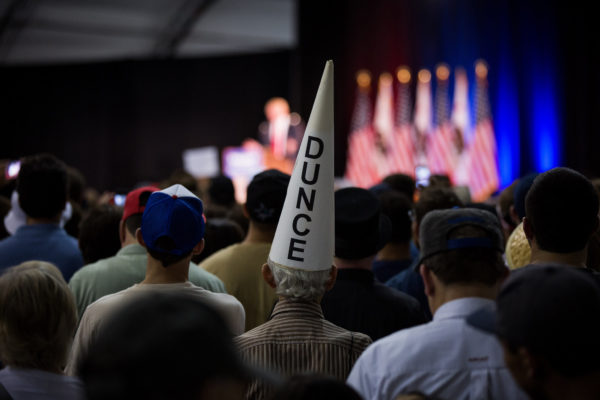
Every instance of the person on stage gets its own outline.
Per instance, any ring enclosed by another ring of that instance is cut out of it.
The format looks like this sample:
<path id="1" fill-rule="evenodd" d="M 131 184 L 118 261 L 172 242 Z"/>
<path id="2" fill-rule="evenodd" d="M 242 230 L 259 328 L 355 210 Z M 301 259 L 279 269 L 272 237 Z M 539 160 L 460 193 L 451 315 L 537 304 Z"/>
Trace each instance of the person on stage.
<path id="1" fill-rule="evenodd" d="M 261 144 L 269 148 L 274 158 L 280 160 L 286 159 L 295 160 L 304 132 L 304 124 L 300 116 L 296 113 L 290 113 L 289 103 L 283 97 L 274 97 L 267 101 L 264 108 L 266 120 L 259 125 L 259 130 L 258 137 Z"/>

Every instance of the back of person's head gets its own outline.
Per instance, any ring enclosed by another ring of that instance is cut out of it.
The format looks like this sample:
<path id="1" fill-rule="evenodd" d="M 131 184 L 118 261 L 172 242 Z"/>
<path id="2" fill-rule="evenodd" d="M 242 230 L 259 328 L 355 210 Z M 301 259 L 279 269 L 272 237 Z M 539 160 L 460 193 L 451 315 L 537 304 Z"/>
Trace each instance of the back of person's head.
<path id="1" fill-rule="evenodd" d="M 145 246 L 150 256 L 159 261 L 165 268 L 190 256 L 194 250 L 203 241 L 205 226 L 205 218 L 203 214 L 203 203 L 197 196 L 180 184 L 177 184 L 163 190 L 151 193 L 142 215 L 141 234 Z"/>
<path id="2" fill-rule="evenodd" d="M 244 238 L 244 233 L 241 227 L 235 222 L 231 220 L 223 218 L 214 218 L 212 219 L 207 219 L 204 238 L 205 240 L 205 246 L 202 252 L 192 258 L 193 262 L 198 264 L 209 256 L 218 251 L 233 244 L 241 242 Z"/>
<path id="3" fill-rule="evenodd" d="M 498 218 L 487 211 L 475 209 L 464 208 L 459 209 L 435 210 L 427 214 L 421 224 L 420 234 L 421 254 L 420 264 L 425 264 L 445 285 L 458 284 L 482 284 L 491 287 L 507 274 L 507 269 L 502 258 L 504 240 Z"/>
<path id="4" fill-rule="evenodd" d="M 274 263 L 269 258 L 268 264 L 273 276 L 274 281 L 276 286 L 275 291 L 277 295 L 288 299 L 310 301 L 318 301 L 324 295 L 327 290 L 327 285 L 331 278 L 331 270 L 313 271 L 298 269 L 292 269 L 281 267 Z"/>
<path id="5" fill-rule="evenodd" d="M 87 264 L 95 262 L 101 259 L 113 256 L 121 248 L 121 244 L 119 236 L 119 226 L 122 216 L 122 211 L 118 208 L 109 204 L 104 204 L 91 209 L 81 222 L 80 226 L 79 245 L 84 261 Z"/>
<path id="6" fill-rule="evenodd" d="M 381 206 L 381 212 L 390 219 L 392 226 L 390 242 L 399 243 L 408 243 L 411 238 L 411 221 L 410 214 L 412 207 L 411 201 L 403 193 L 392 191 L 387 191 L 379 194 L 379 199 Z"/>
<path id="7" fill-rule="evenodd" d="M 40 261 L 29 261 L 8 269 L 0 276 L 0 358 L 5 365 L 22 368 L 37 369 L 59 373 L 64 366 L 76 327 L 77 317 L 74 299 L 60 271 L 52 264 Z"/>
<path id="8" fill-rule="evenodd" d="M 464 207 L 467 208 L 473 208 L 483 210 L 488 212 L 498 219 L 498 222 L 501 224 L 500 216 L 498 214 L 495 206 L 491 204 L 479 202 L 475 202 L 477 203 L 465 203 Z"/>
<path id="9" fill-rule="evenodd" d="M 534 181 L 526 197 L 526 218 L 537 245 L 541 250 L 557 253 L 570 253 L 584 249 L 593 233 L 597 230 L 598 222 L 599 201 L 596 191 L 590 181 L 583 175 L 571 169 L 561 167 L 552 169 L 541 174 Z"/>
<path id="10" fill-rule="evenodd" d="M 137 229 L 141 227 L 142 215 L 149 198 L 152 193 L 159 190 L 156 186 L 142 186 L 131 191 L 127 194 L 123 211 L 122 218 L 126 226 L 128 232 L 134 237 Z"/>
<path id="11" fill-rule="evenodd" d="M 391 188 L 406 195 L 411 202 L 413 201 L 416 189 L 416 183 L 413 177 L 405 174 L 399 173 L 395 173 L 385 177 L 382 182 L 386 184 Z"/>
<path id="12" fill-rule="evenodd" d="M 247 198 L 245 206 L 251 221 L 259 226 L 275 228 L 278 222 L 282 210 L 291 176 L 276 169 L 268 169 L 254 176 L 247 188 Z"/>
<path id="13" fill-rule="evenodd" d="M 203 399 L 224 398 L 224 389 L 237 394 L 234 398 L 243 398 L 247 371 L 241 361 L 233 342 L 233 337 L 221 315 L 209 305 L 197 298 L 175 293 L 155 293 L 137 296 L 125 303 L 108 318 L 100 329 L 93 345 L 80 361 L 79 375 L 86 385 L 88 400 L 103 399 Z"/>
<path id="14" fill-rule="evenodd" d="M 452 187 L 452 183 L 448 175 L 442 174 L 432 174 L 429 179 L 429 186 L 434 187 L 443 187 L 448 188 Z"/>
<path id="15" fill-rule="evenodd" d="M 309 374 L 295 375 L 289 378 L 287 382 L 273 394 L 270 400 L 361 400 L 361 396 L 351 387 L 342 381 L 331 377 L 314 373 Z"/>
<path id="16" fill-rule="evenodd" d="M 600 331 L 600 288 L 594 276 L 583 269 L 573 268 L 561 264 L 542 263 L 528 265 L 511 274 L 502 287 L 498 295 L 496 311 L 488 310 L 481 310 L 468 317 L 467 322 L 480 329 L 496 334 L 504 343 L 505 353 L 511 354 L 510 360 L 524 362 L 522 348 L 527 349 L 527 356 L 537 359 L 528 363 L 527 368 L 535 370 L 526 379 L 547 379 L 553 375 L 546 372 L 539 373 L 549 367 L 563 377 L 572 378 L 600 372 L 600 347 L 597 343 Z M 508 366 L 514 374 L 521 375 L 524 370 L 512 368 L 515 364 L 509 362 Z"/>
<path id="17" fill-rule="evenodd" d="M 215 177 L 210 178 L 209 186 L 207 191 L 208 195 L 209 204 L 219 205 L 229 209 L 236 202 L 235 195 L 235 188 L 232 179 L 224 175 L 220 175 Z"/>
<path id="18" fill-rule="evenodd" d="M 179 168 L 179 169 L 174 170 L 171 174 L 165 181 L 161 183 L 161 188 L 166 188 L 174 185 L 179 184 L 183 186 L 191 192 L 195 194 L 198 190 L 198 183 L 196 179 L 189 173 L 183 169 Z"/>
<path id="19" fill-rule="evenodd" d="M 463 205 L 456 193 L 451 188 L 441 187 L 426 187 L 421 191 L 418 202 L 414 205 L 414 217 L 418 225 L 429 211 L 452 208 L 455 207 L 460 207 Z"/>
<path id="20" fill-rule="evenodd" d="M 85 178 L 81 172 L 77 169 L 71 166 L 67 166 L 68 186 L 68 198 L 71 203 L 75 203 L 83 207 L 84 197 L 84 192 L 86 187 L 86 183 Z"/>
<path id="21" fill-rule="evenodd" d="M 511 216 L 511 207 L 514 207 L 515 201 L 514 195 L 515 189 L 519 181 L 520 180 L 515 180 L 508 186 L 501 191 L 498 197 L 497 206 L 498 212 L 502 221 L 506 226 L 509 232 L 513 230 L 516 226 L 516 225 Z"/>
<path id="22" fill-rule="evenodd" d="M 49 154 L 39 154 L 22 158 L 21 166 L 17 180 L 17 190 L 19 197 L 19 202 L 20 206 L 27 216 L 33 218 L 50 219 L 58 217 L 64 209 L 67 201 L 67 172 L 65 164 L 54 156 Z"/>
<path id="23" fill-rule="evenodd" d="M 379 252 L 389 241 L 392 231 L 392 224 L 387 216 L 381 212 L 380 200 L 369 190 L 355 187 L 347 187 L 334 192 L 335 203 L 335 257 L 347 260 L 358 260 L 373 256 Z"/>
<path id="24" fill-rule="evenodd" d="M 517 182 L 514 189 L 513 196 L 513 201 L 514 211 L 519 221 L 521 221 L 526 214 L 526 197 L 535 179 L 539 174 L 537 173 L 530 173 L 520 178 Z"/>

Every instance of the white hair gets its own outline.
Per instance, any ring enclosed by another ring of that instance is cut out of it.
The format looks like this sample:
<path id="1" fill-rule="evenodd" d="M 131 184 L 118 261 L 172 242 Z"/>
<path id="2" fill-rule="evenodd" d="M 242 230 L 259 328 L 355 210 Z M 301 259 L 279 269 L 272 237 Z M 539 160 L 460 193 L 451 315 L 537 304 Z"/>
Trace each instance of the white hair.
<path id="1" fill-rule="evenodd" d="M 268 264 L 272 272 L 276 285 L 276 293 L 282 297 L 312 301 L 320 299 L 326 291 L 326 285 L 330 277 L 331 270 L 317 271 L 308 271 L 283 268 L 272 263 L 269 259 Z"/>

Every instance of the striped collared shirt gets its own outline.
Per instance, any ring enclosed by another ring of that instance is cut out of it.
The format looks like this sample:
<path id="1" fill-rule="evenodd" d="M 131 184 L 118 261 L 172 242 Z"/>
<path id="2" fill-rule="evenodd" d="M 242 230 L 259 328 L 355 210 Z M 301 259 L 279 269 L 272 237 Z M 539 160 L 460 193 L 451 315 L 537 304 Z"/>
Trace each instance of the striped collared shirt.
<path id="1" fill-rule="evenodd" d="M 294 301 L 285 299 L 276 304 L 269 321 L 237 337 L 236 341 L 244 360 L 259 367 L 287 376 L 302 373 L 316 373 L 325 374 L 344 381 L 358 357 L 372 341 L 367 335 L 343 329 L 324 319 L 320 305 L 315 302 Z M 248 399 L 264 399 L 269 393 L 269 388 L 256 381 L 251 384 L 248 394 Z"/>

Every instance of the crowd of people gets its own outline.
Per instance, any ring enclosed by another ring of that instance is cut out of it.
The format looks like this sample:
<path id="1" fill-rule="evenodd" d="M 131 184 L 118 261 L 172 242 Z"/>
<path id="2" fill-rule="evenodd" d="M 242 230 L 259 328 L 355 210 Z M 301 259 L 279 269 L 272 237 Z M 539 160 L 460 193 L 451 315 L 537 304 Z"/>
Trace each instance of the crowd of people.
<path id="1" fill-rule="evenodd" d="M 248 185 L 245 205 L 236 203 L 232 181 L 223 175 L 201 183 L 180 170 L 163 181 L 133 185 L 122 206 L 114 203 L 112 194 L 95 195 L 78 171 L 49 153 L 22 157 L 18 178 L 0 182 L 2 225 L 0 247 L 0 399 L 440 399 L 600 399 L 600 249 L 598 233 L 600 184 L 576 171 L 562 167 L 524 176 L 483 203 L 474 203 L 442 176 L 433 176 L 428 185 L 418 186 L 409 175 L 393 174 L 371 188 L 335 187 L 309 163 L 291 175 L 271 168 L 256 175 Z M 309 147 L 297 157 L 315 158 Z"/>

